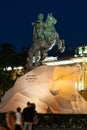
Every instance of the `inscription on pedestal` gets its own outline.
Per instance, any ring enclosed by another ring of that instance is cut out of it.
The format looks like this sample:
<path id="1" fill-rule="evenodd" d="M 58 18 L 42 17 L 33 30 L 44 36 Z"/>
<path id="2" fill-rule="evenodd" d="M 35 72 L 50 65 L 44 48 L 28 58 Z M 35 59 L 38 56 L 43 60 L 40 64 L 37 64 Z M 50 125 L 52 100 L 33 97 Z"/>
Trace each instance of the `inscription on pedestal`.
<path id="1" fill-rule="evenodd" d="M 26 80 L 29 82 L 35 82 L 37 78 L 37 76 L 33 74 L 34 75 L 27 75 Z"/>

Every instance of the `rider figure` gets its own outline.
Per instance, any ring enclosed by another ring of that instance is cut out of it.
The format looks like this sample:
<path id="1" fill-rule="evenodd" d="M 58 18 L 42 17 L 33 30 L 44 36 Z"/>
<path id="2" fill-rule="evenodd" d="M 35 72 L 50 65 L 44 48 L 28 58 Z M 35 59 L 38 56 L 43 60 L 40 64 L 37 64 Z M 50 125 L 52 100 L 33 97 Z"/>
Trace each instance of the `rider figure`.
<path id="1" fill-rule="evenodd" d="M 38 16 L 38 20 L 35 22 L 31 24 L 35 27 L 34 33 L 37 33 L 36 35 L 38 36 L 36 37 L 40 39 L 38 40 L 44 40 L 44 25 L 45 25 L 43 20 L 44 18 L 44 16 L 41 12 Z M 37 32 L 35 32 L 35 31 L 36 31 Z"/>
<path id="2" fill-rule="evenodd" d="M 29 63 L 30 67 L 32 66 L 33 62 L 33 56 L 37 57 L 34 59 L 36 59 L 35 62 L 37 63 L 38 61 L 38 64 L 40 60 L 37 59 L 41 59 L 41 62 L 48 54 L 48 49 L 49 51 L 51 47 L 51 50 L 55 44 L 56 46 L 57 44 L 59 51 L 63 52 L 64 50 L 64 40 L 59 39 L 59 35 L 56 30 L 54 25 L 58 22 L 57 21 L 52 15 L 53 14 L 48 14 L 47 18 L 45 22 L 43 21 L 44 17 L 44 16 L 41 12 L 38 16 L 38 20 L 31 24 L 34 26 L 33 42 L 33 44 L 29 52 L 29 59 L 30 59 Z M 38 58 L 39 57 L 41 58 Z"/>

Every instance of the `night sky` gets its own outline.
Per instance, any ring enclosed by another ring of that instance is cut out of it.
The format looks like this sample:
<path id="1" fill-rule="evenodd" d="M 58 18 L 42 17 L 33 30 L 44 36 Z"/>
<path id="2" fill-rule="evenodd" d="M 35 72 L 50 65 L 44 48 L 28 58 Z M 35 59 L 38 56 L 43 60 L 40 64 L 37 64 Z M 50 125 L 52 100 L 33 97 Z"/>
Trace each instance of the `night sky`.
<path id="1" fill-rule="evenodd" d="M 18 50 L 24 45 L 30 47 L 32 44 L 32 35 L 33 31 L 32 22 L 37 20 L 37 16 L 39 13 L 43 13 L 46 19 L 47 14 L 52 12 L 53 15 L 58 21 L 56 25 L 57 32 L 59 33 L 61 39 L 65 39 L 66 48 L 68 46 L 76 47 L 80 44 L 86 44 L 87 42 L 87 0 L 1 0 L 0 3 L 0 43 L 6 43 L 8 42 L 14 44 L 17 50 Z"/>

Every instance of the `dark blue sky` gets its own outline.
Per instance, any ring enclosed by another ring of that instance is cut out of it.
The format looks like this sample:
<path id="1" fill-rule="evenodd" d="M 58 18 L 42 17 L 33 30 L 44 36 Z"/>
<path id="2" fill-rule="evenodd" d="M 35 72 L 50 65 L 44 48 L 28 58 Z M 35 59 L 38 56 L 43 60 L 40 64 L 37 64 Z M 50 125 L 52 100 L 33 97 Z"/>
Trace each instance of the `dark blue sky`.
<path id="1" fill-rule="evenodd" d="M 38 19 L 37 18 L 38 13 L 44 13 L 44 14 L 46 18 L 47 14 L 52 12 L 53 15 L 56 19 L 57 17 L 58 22 L 56 26 L 57 31 L 59 34 L 61 39 L 65 39 L 66 48 L 68 44 L 74 47 L 78 46 L 80 43 L 83 44 L 87 43 L 87 0 L 31 0 L 33 1 L 27 0 L 1 0 L 0 3 L 0 43 L 4 43 L 6 42 L 13 43 L 17 49 L 21 48 L 22 45 L 29 46 L 31 46 L 32 42 L 32 33 L 33 31 L 32 22 Z"/>

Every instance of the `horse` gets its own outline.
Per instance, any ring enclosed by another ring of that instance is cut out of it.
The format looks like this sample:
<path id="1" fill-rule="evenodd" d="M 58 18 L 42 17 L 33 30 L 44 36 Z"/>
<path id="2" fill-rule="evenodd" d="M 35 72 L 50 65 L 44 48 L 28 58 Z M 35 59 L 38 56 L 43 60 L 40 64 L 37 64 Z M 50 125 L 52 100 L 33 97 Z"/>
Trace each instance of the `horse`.
<path id="1" fill-rule="evenodd" d="M 43 21 L 36 23 L 34 25 L 33 41 L 33 44 L 29 51 L 28 56 L 29 54 L 29 68 L 31 69 L 33 65 L 33 57 L 35 57 L 35 63 L 36 65 L 40 65 L 42 60 L 44 60 L 45 57 L 48 56 L 48 51 L 52 49 L 55 46 L 53 45 L 57 45 L 58 47 L 58 52 L 59 50 L 62 54 L 63 53 L 65 49 L 65 45 L 64 40 L 59 39 L 59 35 L 56 31 L 54 25 L 55 25 L 57 21 L 52 15 L 53 14 L 48 14 L 47 19 L 45 23 L 43 23 Z"/>

